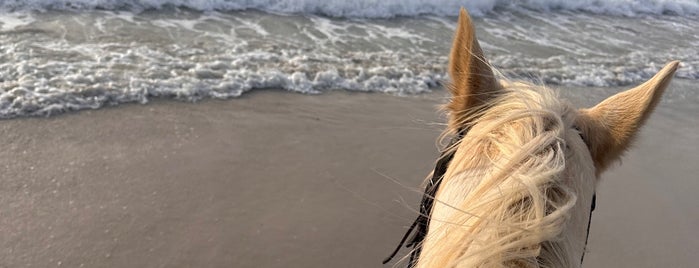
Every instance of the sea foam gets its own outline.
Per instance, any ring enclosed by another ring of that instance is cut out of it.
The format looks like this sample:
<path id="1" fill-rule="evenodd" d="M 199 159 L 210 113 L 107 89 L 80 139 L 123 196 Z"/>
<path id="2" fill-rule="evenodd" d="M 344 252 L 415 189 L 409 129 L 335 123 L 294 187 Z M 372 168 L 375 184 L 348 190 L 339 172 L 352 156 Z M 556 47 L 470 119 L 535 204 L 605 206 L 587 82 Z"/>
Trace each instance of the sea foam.
<path id="1" fill-rule="evenodd" d="M 456 17 L 440 16 L 398 17 L 390 19 L 333 18 L 312 14 L 278 14 L 253 10 L 220 12 L 222 2 L 234 6 L 234 1 L 145 1 L 139 2 L 139 9 L 162 8 L 143 12 L 103 9 L 136 9 L 136 2 L 102 1 L 70 2 L 58 0 L 50 2 L 16 2 L 13 7 L 21 11 L 0 14 L 0 118 L 53 115 L 73 110 L 90 109 L 130 102 L 145 103 L 154 98 L 172 98 L 188 101 L 215 98 L 234 98 L 253 90 L 273 88 L 309 94 L 340 90 L 410 95 L 439 90 L 441 84 L 448 81 L 446 66 L 456 21 Z M 499 9 L 500 2 L 470 2 L 483 4 L 479 12 L 487 12 L 487 18 L 476 18 L 476 30 L 486 56 L 497 69 L 509 76 L 552 85 L 594 87 L 632 86 L 648 79 L 669 60 L 680 60 L 682 64 L 675 77 L 695 80 L 699 79 L 699 55 L 695 52 L 699 44 L 699 20 L 685 16 L 657 16 L 633 17 L 509 8 Z M 392 16 L 414 10 L 431 10 L 405 0 L 406 6 L 389 6 L 386 1 L 372 4 L 388 6 L 382 9 L 349 7 L 363 3 L 315 2 L 282 8 L 282 0 L 269 7 L 287 11 L 300 10 L 317 13 L 332 9 L 339 16 L 350 16 L 347 12 L 364 12 L 360 16 Z M 667 99 L 699 99 L 694 91 L 671 91 Z M 453 4 L 458 11 L 458 3 L 444 1 L 442 6 L 425 2 L 433 11 Z M 41 7 L 81 9 L 76 11 L 50 10 L 35 12 L 29 9 Z M 203 12 L 191 9 L 166 7 L 185 4 L 212 11 Z M 534 1 L 522 1 L 516 3 L 533 5 Z M 266 2 L 248 1 L 249 6 Z M 12 2 L 4 1 L 0 5 L 11 6 Z M 561 8 L 549 4 L 548 9 Z"/>

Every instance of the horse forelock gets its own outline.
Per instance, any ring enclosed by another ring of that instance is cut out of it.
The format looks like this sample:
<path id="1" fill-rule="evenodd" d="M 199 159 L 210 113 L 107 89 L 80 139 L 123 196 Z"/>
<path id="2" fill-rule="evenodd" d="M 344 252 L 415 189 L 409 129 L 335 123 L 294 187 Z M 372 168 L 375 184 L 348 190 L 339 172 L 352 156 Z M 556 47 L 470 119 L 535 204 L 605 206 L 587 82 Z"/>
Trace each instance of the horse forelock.
<path id="1" fill-rule="evenodd" d="M 429 229 L 418 263 L 418 267 L 577 267 L 580 263 L 570 262 L 581 241 L 565 236 L 571 217 L 579 221 L 572 211 L 576 206 L 580 192 L 590 190 L 579 177 L 595 173 L 591 159 L 584 154 L 584 145 L 570 136 L 575 113 L 549 89 L 521 83 L 502 82 L 503 93 L 492 100 L 488 106 L 477 109 L 456 126 L 469 129 L 467 134 L 449 150 L 455 150 L 453 159 L 450 163 L 436 196 Z M 455 133 L 457 129 L 447 129 L 444 133 Z"/>

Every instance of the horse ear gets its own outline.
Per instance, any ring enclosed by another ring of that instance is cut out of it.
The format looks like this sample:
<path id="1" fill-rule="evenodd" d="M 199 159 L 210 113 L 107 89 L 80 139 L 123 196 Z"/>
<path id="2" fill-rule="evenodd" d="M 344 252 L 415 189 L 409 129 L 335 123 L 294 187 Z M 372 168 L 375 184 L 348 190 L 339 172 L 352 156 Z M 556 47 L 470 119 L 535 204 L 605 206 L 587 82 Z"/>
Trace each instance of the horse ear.
<path id="1" fill-rule="evenodd" d="M 668 64 L 649 80 L 639 86 L 612 96 L 593 107 L 588 109 L 581 109 L 577 123 L 589 146 L 598 174 L 605 170 L 609 164 L 618 159 L 630 146 L 638 130 L 645 122 L 661 98 L 662 94 L 668 86 L 679 64 L 677 60 Z"/>
<path id="2" fill-rule="evenodd" d="M 449 86 L 452 96 L 450 103 L 446 107 L 450 113 L 450 126 L 454 129 L 458 128 L 457 123 L 463 123 L 463 119 L 473 108 L 478 107 L 486 103 L 500 88 L 490 66 L 485 58 L 475 35 L 475 30 L 470 17 L 465 9 L 461 8 L 453 43 L 449 61 L 449 67 L 448 71 L 452 81 Z"/>

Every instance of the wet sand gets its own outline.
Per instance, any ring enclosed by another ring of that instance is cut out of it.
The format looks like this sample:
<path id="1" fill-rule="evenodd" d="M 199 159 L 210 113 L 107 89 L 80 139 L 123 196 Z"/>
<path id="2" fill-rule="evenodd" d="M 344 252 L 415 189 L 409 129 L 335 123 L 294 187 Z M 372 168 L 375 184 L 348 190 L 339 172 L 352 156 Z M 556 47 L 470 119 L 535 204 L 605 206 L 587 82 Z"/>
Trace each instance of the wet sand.
<path id="1" fill-rule="evenodd" d="M 195 104 L 167 101 L 73 113 L 61 116 L 0 121 L 0 267 L 380 267 L 414 217 L 420 194 L 413 191 L 431 169 L 436 155 L 435 140 L 442 128 L 435 106 L 441 102 L 444 92 L 405 98 L 375 94 L 330 93 L 313 97 L 277 91 L 259 91 L 231 101 L 209 101 Z M 621 166 L 604 175 L 593 220 L 586 267 L 692 267 L 699 243 L 696 228 L 699 224 L 699 185 L 695 138 L 676 126 L 684 121 L 667 121 L 673 113 L 661 107 Z"/>

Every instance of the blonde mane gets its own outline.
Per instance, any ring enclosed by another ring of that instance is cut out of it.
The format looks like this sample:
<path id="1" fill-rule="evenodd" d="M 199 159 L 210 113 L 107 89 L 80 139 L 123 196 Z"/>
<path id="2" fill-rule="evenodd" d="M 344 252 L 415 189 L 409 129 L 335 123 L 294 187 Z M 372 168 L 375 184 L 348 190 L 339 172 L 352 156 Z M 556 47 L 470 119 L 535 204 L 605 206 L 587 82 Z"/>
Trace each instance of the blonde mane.
<path id="1" fill-rule="evenodd" d="M 553 91 L 521 83 L 508 83 L 502 86 L 502 94 L 493 99 L 490 105 L 464 118 L 455 125 L 466 126 L 469 130 L 462 140 L 447 150 L 456 150 L 437 195 L 438 204 L 432 212 L 430 231 L 425 240 L 419 267 L 446 267 L 451 263 L 458 263 L 460 267 L 576 267 L 576 263 L 560 263 L 571 258 L 561 257 L 574 254 L 569 244 L 556 242 L 564 232 L 570 213 L 578 198 L 576 192 L 583 190 L 579 180 L 569 180 L 566 171 L 566 155 L 568 146 L 565 135 L 574 122 L 567 104 L 561 103 Z M 452 134 L 459 130 L 452 127 L 444 132 Z M 438 254 L 440 258 L 429 257 Z"/>

